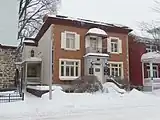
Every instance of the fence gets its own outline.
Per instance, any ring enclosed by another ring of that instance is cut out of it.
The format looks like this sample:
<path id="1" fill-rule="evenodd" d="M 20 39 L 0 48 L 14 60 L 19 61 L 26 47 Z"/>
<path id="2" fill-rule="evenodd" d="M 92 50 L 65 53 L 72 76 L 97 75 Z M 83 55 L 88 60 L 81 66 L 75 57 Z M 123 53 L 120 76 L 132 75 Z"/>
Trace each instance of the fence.
<path id="1" fill-rule="evenodd" d="M 9 93 L 11 94 L 1 95 L 0 96 L 0 103 L 14 102 L 17 101 L 23 101 L 24 99 L 24 93 L 19 93 L 15 94 Z"/>

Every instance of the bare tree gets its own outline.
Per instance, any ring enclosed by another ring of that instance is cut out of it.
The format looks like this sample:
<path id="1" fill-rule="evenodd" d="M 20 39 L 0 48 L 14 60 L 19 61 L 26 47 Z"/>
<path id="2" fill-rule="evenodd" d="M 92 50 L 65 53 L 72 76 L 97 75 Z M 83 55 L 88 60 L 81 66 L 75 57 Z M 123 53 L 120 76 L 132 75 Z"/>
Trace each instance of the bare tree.
<path id="1" fill-rule="evenodd" d="M 150 35 L 153 39 L 153 41 L 151 41 L 158 45 L 160 45 L 160 20 L 154 20 L 150 23 L 145 22 L 141 22 L 140 25 L 141 31 L 148 34 L 149 37 Z M 155 5 L 154 5 L 152 9 L 155 13 L 160 14 L 160 0 L 154 0 Z"/>
<path id="2" fill-rule="evenodd" d="M 43 16 L 48 13 L 52 14 L 56 14 L 58 5 L 59 5 L 60 1 L 61 0 L 18 0 L 19 2 L 19 24 L 18 39 L 20 39 L 26 37 L 30 37 L 37 33 L 37 32 L 40 28 L 40 25 L 41 27 L 43 21 L 42 20 Z"/>

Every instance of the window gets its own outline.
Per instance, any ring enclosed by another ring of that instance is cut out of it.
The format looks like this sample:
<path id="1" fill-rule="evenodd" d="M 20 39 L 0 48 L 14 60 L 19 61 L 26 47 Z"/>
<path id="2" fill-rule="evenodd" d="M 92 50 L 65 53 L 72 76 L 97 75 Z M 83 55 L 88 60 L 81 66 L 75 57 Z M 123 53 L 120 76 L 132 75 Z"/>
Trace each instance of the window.
<path id="1" fill-rule="evenodd" d="M 61 32 L 61 48 L 65 50 L 72 50 L 70 51 L 74 50 L 72 51 L 79 50 L 80 50 L 80 35 L 75 32 L 65 31 L 63 32 Z"/>
<path id="2" fill-rule="evenodd" d="M 75 35 L 77 34 L 67 32 L 66 35 L 66 48 L 76 49 L 75 48 L 75 40 L 76 36 Z"/>
<path id="3" fill-rule="evenodd" d="M 94 74 L 94 70 L 93 67 L 90 67 L 89 70 L 89 74 L 92 75 Z"/>
<path id="4" fill-rule="evenodd" d="M 146 47 L 146 52 L 152 52 L 157 51 L 157 46 L 155 45 L 151 45 L 147 44 Z"/>
<path id="5" fill-rule="evenodd" d="M 98 44 L 97 37 L 90 37 L 90 47 L 94 49 L 97 49 Z"/>
<path id="6" fill-rule="evenodd" d="M 111 52 L 118 52 L 118 39 L 111 39 Z"/>
<path id="7" fill-rule="evenodd" d="M 31 50 L 31 57 L 34 57 L 34 50 Z"/>
<path id="8" fill-rule="evenodd" d="M 159 76 L 158 65 L 154 64 L 153 65 L 153 78 L 158 78 Z M 150 66 L 151 65 L 147 64 L 147 78 L 148 78 L 152 77 L 150 75 Z"/>
<path id="9" fill-rule="evenodd" d="M 122 63 L 109 63 L 108 66 L 109 71 L 108 69 L 108 75 L 114 77 L 122 77 L 123 76 L 122 73 L 123 69 L 122 68 Z"/>
<path id="10" fill-rule="evenodd" d="M 80 60 L 70 60 L 66 59 L 68 60 L 62 59 L 64 60 L 60 60 L 60 77 L 76 77 L 80 76 L 80 68 L 79 70 L 80 66 Z"/>

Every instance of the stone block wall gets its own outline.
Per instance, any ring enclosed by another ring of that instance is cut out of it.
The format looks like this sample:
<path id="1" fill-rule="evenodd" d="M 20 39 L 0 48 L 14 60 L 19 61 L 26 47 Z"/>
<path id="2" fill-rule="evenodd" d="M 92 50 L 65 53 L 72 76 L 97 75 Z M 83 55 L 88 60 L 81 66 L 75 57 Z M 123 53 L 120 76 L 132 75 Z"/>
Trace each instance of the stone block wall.
<path id="1" fill-rule="evenodd" d="M 10 46 L 4 46 L 0 45 L 0 89 L 3 88 L 8 88 L 12 86 L 13 88 L 14 84 L 15 68 L 16 68 L 15 64 L 16 56 L 16 47 Z"/>

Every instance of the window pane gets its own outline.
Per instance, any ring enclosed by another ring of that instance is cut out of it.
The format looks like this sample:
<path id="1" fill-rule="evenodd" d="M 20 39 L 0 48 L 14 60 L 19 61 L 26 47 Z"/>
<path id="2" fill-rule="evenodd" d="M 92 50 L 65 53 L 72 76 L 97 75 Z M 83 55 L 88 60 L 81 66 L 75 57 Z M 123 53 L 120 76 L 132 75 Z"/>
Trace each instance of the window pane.
<path id="1" fill-rule="evenodd" d="M 66 38 L 66 48 L 70 48 L 70 42 L 69 38 Z"/>
<path id="2" fill-rule="evenodd" d="M 76 67 L 76 76 L 78 76 L 78 67 Z"/>
<path id="3" fill-rule="evenodd" d="M 64 61 L 61 61 L 61 65 L 64 65 Z"/>
<path id="4" fill-rule="evenodd" d="M 112 70 L 111 76 L 115 76 L 114 69 L 113 67 Z"/>
<path id="5" fill-rule="evenodd" d="M 89 68 L 89 73 L 90 75 L 94 74 L 93 69 L 94 68 Z"/>
<path id="6" fill-rule="evenodd" d="M 75 39 L 70 39 L 70 48 L 74 49 L 75 47 Z"/>
<path id="7" fill-rule="evenodd" d="M 74 66 L 71 66 L 71 76 L 74 76 Z"/>
<path id="8" fill-rule="evenodd" d="M 61 76 L 64 76 L 64 66 L 61 66 Z"/>
<path id="9" fill-rule="evenodd" d="M 70 33 L 66 33 L 66 47 L 69 48 L 75 48 L 75 34 Z"/>
<path id="10" fill-rule="evenodd" d="M 69 76 L 69 66 L 66 66 L 66 76 Z"/>
<path id="11" fill-rule="evenodd" d="M 122 72 L 120 67 L 119 70 L 119 76 L 122 76 Z"/>
<path id="12" fill-rule="evenodd" d="M 78 65 L 78 62 L 76 62 L 76 65 Z"/>
<path id="13" fill-rule="evenodd" d="M 66 61 L 66 65 L 74 65 L 74 62 L 70 61 Z"/>

